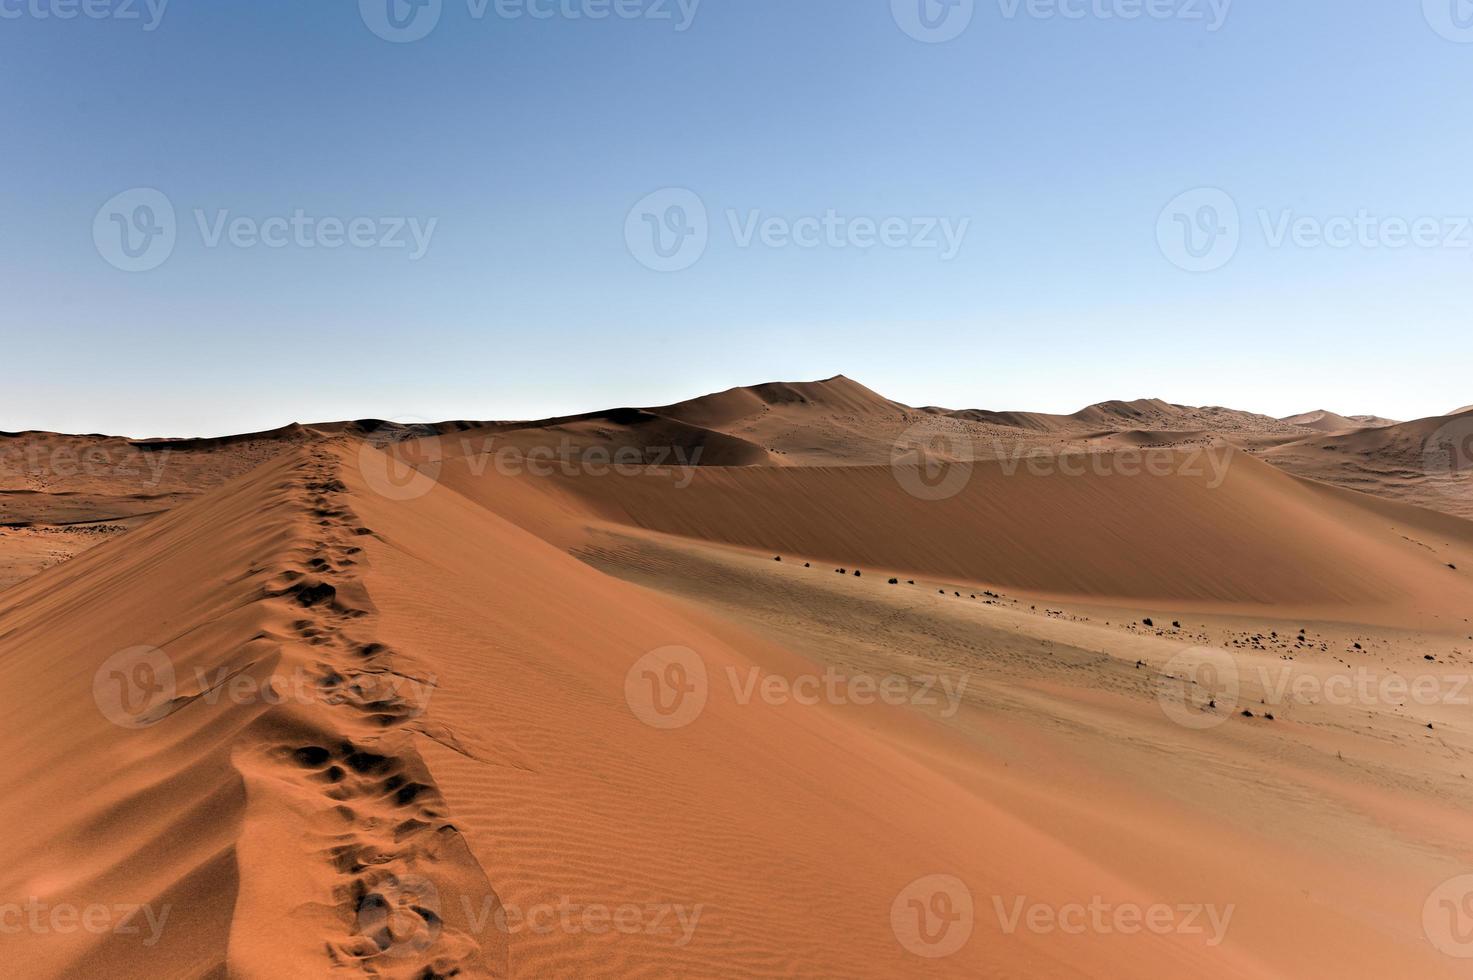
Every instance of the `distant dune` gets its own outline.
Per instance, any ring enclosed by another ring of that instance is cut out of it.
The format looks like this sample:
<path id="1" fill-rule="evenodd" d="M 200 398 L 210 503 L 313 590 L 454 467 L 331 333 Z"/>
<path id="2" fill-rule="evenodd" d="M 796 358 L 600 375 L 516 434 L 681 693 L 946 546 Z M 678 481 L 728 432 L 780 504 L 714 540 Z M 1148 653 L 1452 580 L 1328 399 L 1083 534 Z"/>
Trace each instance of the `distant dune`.
<path id="1" fill-rule="evenodd" d="M 1467 517 L 1473 517 L 1473 470 L 1465 458 L 1459 466 L 1450 465 L 1443 440 L 1456 440 L 1459 453 L 1466 453 L 1466 436 L 1473 427 L 1473 415 L 1432 418 L 1312 437 L 1271 448 L 1263 455 L 1265 460 L 1298 475 Z"/>
<path id="2" fill-rule="evenodd" d="M 1322 432 L 1340 432 L 1373 427 L 1384 427 L 1400 424 L 1393 420 L 1371 415 L 1343 416 L 1330 412 L 1321 410 L 1290 417 L 1282 420 L 1287 423 Z"/>
<path id="3" fill-rule="evenodd" d="M 559 458 L 595 451 L 614 457 L 707 466 L 813 466 L 888 465 L 901 447 L 931 436 L 945 436 L 933 451 L 983 459 L 1015 458 L 1029 453 L 1200 446 L 1221 442 L 1262 453 L 1262 458 L 1303 477 L 1473 517 L 1473 501 L 1419 486 L 1416 433 L 1427 433 L 1426 427 L 1403 430 L 1386 418 L 1315 412 L 1282 420 L 1236 409 L 1173 405 L 1159 399 L 1102 402 L 1069 415 L 972 409 L 914 408 L 895 402 L 842 375 L 822 381 L 766 384 L 737 388 L 664 406 L 617 409 L 538 421 L 486 422 L 463 420 L 418 424 L 371 420 L 288 425 L 275 430 L 207 439 L 128 439 L 43 433 L 0 433 L 0 525 L 17 529 L 0 533 L 0 586 L 18 580 L 245 471 L 287 449 L 334 436 L 365 438 L 382 447 L 431 435 L 445 436 L 450 454 L 537 453 Z M 1382 441 L 1314 444 L 1314 433 L 1337 434 L 1381 428 L 1390 434 Z"/>

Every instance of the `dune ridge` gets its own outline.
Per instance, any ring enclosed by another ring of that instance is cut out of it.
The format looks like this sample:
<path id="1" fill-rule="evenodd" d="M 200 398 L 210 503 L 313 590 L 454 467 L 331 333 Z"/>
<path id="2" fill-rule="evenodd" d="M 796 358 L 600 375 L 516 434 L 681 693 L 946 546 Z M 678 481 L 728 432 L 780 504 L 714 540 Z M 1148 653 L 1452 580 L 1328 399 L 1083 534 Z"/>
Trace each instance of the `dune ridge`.
<path id="1" fill-rule="evenodd" d="M 418 710 L 382 681 L 407 668 L 370 636 L 372 605 L 353 574 L 358 536 L 328 449 L 293 452 L 144 528 L 4 594 L 0 609 L 6 675 L 7 756 L 26 761 L 3 805 L 7 824 L 31 829 L 4 841 L 0 893 L 75 904 L 130 904 L 173 914 L 155 946 L 143 948 L 121 935 L 69 934 L 27 950 L 38 973 L 111 976 L 212 975 L 267 977 L 322 974 L 335 967 L 364 975 L 414 977 L 472 967 L 484 975 L 504 975 L 505 948 L 494 931 L 471 941 L 451 916 L 415 921 L 413 885 L 432 885 L 445 894 L 489 888 L 455 830 L 407 732 Z M 59 806 L 77 784 L 88 788 L 85 806 Z M 56 880 L 56 866 L 79 869 L 72 879 Z M 283 911 L 304 926 L 282 930 Z M 149 689 L 129 684 L 145 668 Z"/>

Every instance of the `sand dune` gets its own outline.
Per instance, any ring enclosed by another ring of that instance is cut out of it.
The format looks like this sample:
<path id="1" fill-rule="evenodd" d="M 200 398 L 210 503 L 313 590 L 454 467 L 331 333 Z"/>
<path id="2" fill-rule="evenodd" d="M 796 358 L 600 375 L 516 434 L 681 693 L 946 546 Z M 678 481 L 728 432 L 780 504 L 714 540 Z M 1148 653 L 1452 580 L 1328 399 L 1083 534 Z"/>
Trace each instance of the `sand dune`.
<path id="1" fill-rule="evenodd" d="M 1171 404 L 1159 399 L 1138 399 L 1131 401 L 1108 401 L 1089 406 L 1071 415 L 1052 415 L 1040 413 L 975 410 L 952 412 L 937 409 L 933 411 L 963 420 L 1013 427 L 1034 432 L 1076 436 L 1089 432 L 1145 430 L 1168 431 L 1209 431 L 1219 434 L 1290 435 L 1303 433 L 1304 429 L 1288 420 L 1282 421 L 1254 413 L 1218 407 L 1198 408 Z"/>
<path id="2" fill-rule="evenodd" d="M 30 976 L 463 976 L 1450 977 L 1462 975 L 1436 920 L 1436 895 L 1473 861 L 1464 838 L 1473 729 L 1458 702 L 1287 696 L 1307 682 L 1318 693 L 1350 671 L 1453 685 L 1473 668 L 1473 522 L 1283 472 L 1298 453 L 1408 460 L 1453 418 L 1320 437 L 1263 426 L 1261 454 L 1233 447 L 1254 416 L 1150 401 L 1098 405 L 1062 430 L 1041 422 L 1000 458 L 974 459 L 951 435 L 990 436 L 1007 425 L 903 407 L 844 379 L 740 389 L 659 409 L 631 409 L 532 423 L 334 423 L 241 438 L 159 444 L 28 434 L 25 444 L 175 453 L 176 470 L 147 479 L 119 470 L 10 474 L 1 551 L 25 579 L 0 592 L 0 750 L 9 778 L 0 809 L 0 911 L 1 941 Z M 35 550 L 105 511 L 121 523 L 74 557 Z M 1195 673 L 1183 696 L 1181 658 L 1195 649 L 1227 658 L 1232 698 Z M 899 434 L 940 424 L 939 451 L 895 458 Z M 1154 908 L 1170 928 L 1120 928 Z"/>
<path id="3" fill-rule="evenodd" d="M 1459 619 L 1473 598 L 1473 581 L 1446 566 L 1473 567 L 1473 524 L 1295 479 L 1243 453 L 1222 448 L 1214 451 L 1162 451 L 1148 458 L 1135 454 L 1083 454 L 1015 463 L 988 461 L 973 464 L 956 494 L 934 501 L 911 492 L 911 474 L 884 467 L 701 469 L 662 478 L 608 480 L 558 473 L 531 480 L 562 503 L 562 509 L 550 515 L 545 502 L 493 475 L 476 475 L 470 466 L 450 466 L 442 476 L 447 485 L 551 535 L 576 516 L 867 570 L 868 575 L 929 575 L 1052 595 L 1294 607 L 1339 606 L 1416 625 Z"/>
<path id="4" fill-rule="evenodd" d="M 350 447 L 301 450 L 6 594 L 0 609 L 13 792 L 7 793 L 0 893 L 29 895 L 46 905 L 141 907 L 168 918 L 149 947 L 114 934 L 30 936 L 24 954 L 38 974 L 306 976 L 338 971 L 386 976 L 687 974 L 990 975 L 1018 967 L 1081 976 L 1104 954 L 1141 971 L 1173 970 L 1192 962 L 1194 943 L 1174 937 L 1134 943 L 1106 937 L 1065 950 L 1026 936 L 1004 954 L 976 947 L 933 968 L 898 945 L 887 916 L 897 895 L 933 868 L 1042 895 L 1066 890 L 1077 873 L 1108 886 L 1111 877 L 922 763 L 955 752 L 943 730 L 891 710 L 840 712 L 744 705 L 716 685 L 696 727 L 674 734 L 639 719 L 627 699 L 631 665 L 671 644 L 697 651 L 705 670 L 802 668 L 792 654 L 610 580 L 451 491 L 397 503 L 368 490 Z M 638 909 L 637 932 L 536 928 L 541 911 L 567 907 L 606 923 L 613 910 Z M 976 848 L 977 837 L 1009 840 L 1006 851 Z M 60 805 L 80 786 L 91 787 L 82 805 Z M 1229 953 L 1235 976 L 1258 972 Z"/>
<path id="5" fill-rule="evenodd" d="M 1473 517 L 1473 442 L 1473 411 L 1458 415 L 1422 419 L 1404 423 L 1307 438 L 1268 449 L 1265 460 L 1298 475 L 1466 517 Z"/>
<path id="6" fill-rule="evenodd" d="M 1348 418 L 1328 411 L 1320 410 L 1306 413 L 1282 419 L 1287 423 L 1322 432 L 1337 432 L 1353 430 L 1366 427 Z"/>
<path id="7" fill-rule="evenodd" d="M 1286 418 L 1281 421 L 1289 424 L 1325 433 L 1344 432 L 1366 428 L 1380 428 L 1402 424 L 1396 421 L 1372 415 L 1343 416 L 1332 412 L 1320 410 Z"/>

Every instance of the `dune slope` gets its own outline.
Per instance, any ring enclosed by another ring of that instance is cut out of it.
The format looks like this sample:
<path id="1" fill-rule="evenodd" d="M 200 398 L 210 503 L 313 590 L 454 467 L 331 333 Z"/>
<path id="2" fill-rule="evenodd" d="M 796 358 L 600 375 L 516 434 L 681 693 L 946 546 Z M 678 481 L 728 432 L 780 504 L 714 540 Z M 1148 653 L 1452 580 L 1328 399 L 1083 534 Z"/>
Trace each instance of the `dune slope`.
<path id="1" fill-rule="evenodd" d="M 35 975 L 115 977 L 345 975 L 420 976 L 463 970 L 503 976 L 507 945 L 496 931 L 472 936 L 451 905 L 435 918 L 414 912 L 421 892 L 489 894 L 485 879 L 427 779 L 409 727 L 425 695 L 398 657 L 371 636 L 372 605 L 354 574 L 359 539 L 330 450 L 299 450 L 0 596 L 0 704 L 10 721 L 3 737 L 12 783 L 0 807 L 0 818 L 11 831 L 0 843 L 0 892 L 53 908 L 126 914 L 146 929 L 53 927 L 10 938 Z"/>
<path id="2" fill-rule="evenodd" d="M 849 708 L 745 700 L 725 676 L 794 675 L 813 666 L 786 651 L 591 569 L 446 487 L 403 501 L 363 474 L 375 451 L 336 444 L 295 451 L 127 535 L 5 593 L 0 602 L 0 660 L 11 785 L 1 805 L 0 894 L 27 896 L 46 908 L 144 910 L 143 930 L 47 929 L 6 938 L 34 976 L 613 976 L 618 975 L 1087 976 L 1104 960 L 1120 975 L 1185 971 L 1204 952 L 1200 937 L 1092 937 L 1060 949 L 1045 936 L 1018 935 L 1001 954 L 979 939 L 928 959 L 929 911 L 945 912 L 1001 887 L 1011 894 L 1067 895 L 1092 886 L 1131 896 L 1135 887 L 970 791 L 927 761 L 956 754 L 946 729 L 896 707 Z M 710 677 L 705 704 L 685 726 L 668 725 L 653 687 L 673 656 Z M 1264 975 L 1239 952 L 1211 951 L 1227 976 Z"/>
<path id="3" fill-rule="evenodd" d="M 558 472 L 525 484 L 458 465 L 445 467 L 444 481 L 556 539 L 572 519 L 612 523 L 863 569 L 866 574 L 923 574 L 1048 594 L 1217 605 L 1349 608 L 1361 617 L 1429 627 L 1459 618 L 1473 599 L 1473 526 L 1466 521 L 1293 478 L 1241 452 L 1186 453 L 1161 450 L 1151 458 L 1172 464 L 1160 476 L 1144 472 L 1141 457 L 1124 453 L 1047 459 L 1047 471 L 1022 463 L 972 463 L 952 494 L 931 500 L 913 491 L 925 485 L 918 471 L 880 467 L 748 469 L 700 468 L 678 475 L 612 479 Z"/>
<path id="4" fill-rule="evenodd" d="M 1047 694 L 1041 679 L 957 700 L 953 718 L 909 705 L 765 697 L 767 682 L 818 676 L 829 664 L 755 620 L 602 573 L 567 553 L 591 524 L 776 550 L 1111 596 L 1168 594 L 1205 603 L 1363 606 L 1390 619 L 1423 619 L 1467 607 L 1464 579 L 1438 563 L 1471 553 L 1465 522 L 1296 480 L 1245 456 L 1218 486 L 1211 478 L 1008 474 L 989 463 L 951 498 L 923 501 L 890 468 L 701 468 L 671 477 L 506 476 L 466 455 L 406 476 L 373 446 L 343 438 L 299 449 L 0 595 L 0 708 L 9 720 L 0 741 L 11 779 L 0 805 L 0 897 L 101 918 L 101 928 L 36 927 L 4 940 L 35 976 L 847 976 L 1275 976 L 1274 942 L 1213 944 L 1201 933 L 1054 932 L 1009 926 L 1002 906 L 1016 899 L 1066 909 L 1099 895 L 1141 909 L 1166 899 L 1253 903 L 1242 936 L 1270 934 L 1280 900 L 1215 865 L 1211 880 L 1164 874 L 1132 856 L 1147 831 L 1095 840 L 1077 821 L 1113 821 L 1143 804 L 1112 784 L 1117 809 L 1101 817 L 1071 797 L 1067 821 L 1013 746 L 1031 745 L 1028 723 L 1000 720 L 992 706 Z M 1077 721 L 1050 724 L 1041 771 L 1099 780 L 1104 741 L 1060 754 Z M 956 672 L 997 678 L 969 639 L 987 623 L 922 624 Z M 1165 717 L 1069 708 L 1142 747 L 1170 730 Z M 1140 811 L 1167 851 L 1187 854 L 1203 821 Z M 1383 963 L 1410 961 L 1401 919 L 1361 945 Z M 1141 664 L 1088 653 L 1103 677 L 1142 682 Z M 1316 935 L 1332 935 L 1337 911 L 1313 914 Z M 904 598 L 883 617 L 897 623 L 919 615 Z M 746 570 L 719 572 L 729 604 Z M 881 670 L 924 664 L 925 644 Z M 902 593 L 876 582 L 882 603 Z"/>

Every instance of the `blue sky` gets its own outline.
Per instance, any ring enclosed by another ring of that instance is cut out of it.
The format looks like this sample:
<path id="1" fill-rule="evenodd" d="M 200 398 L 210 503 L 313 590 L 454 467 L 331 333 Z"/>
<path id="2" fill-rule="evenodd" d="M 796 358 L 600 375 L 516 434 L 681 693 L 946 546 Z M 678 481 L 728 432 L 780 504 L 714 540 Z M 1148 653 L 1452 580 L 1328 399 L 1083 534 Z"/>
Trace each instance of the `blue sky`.
<path id="1" fill-rule="evenodd" d="M 1473 186 L 1465 102 L 1473 76 L 1473 11 L 1440 0 L 1348 5 L 1337 0 L 958 0 L 640 0 L 442 0 L 420 10 L 401 0 L 170 0 L 11 0 L 0 0 L 1 134 L 0 264 L 4 277 L 0 428 L 207 435 L 338 417 L 525 418 L 628 404 L 657 404 L 733 385 L 845 374 L 912 404 L 1069 411 L 1105 398 L 1156 397 L 1284 414 L 1317 408 L 1418 418 L 1473 402 L 1466 366 L 1473 357 Z M 419 40 L 390 40 L 389 9 Z M 651 250 L 657 228 L 673 260 Z"/>

